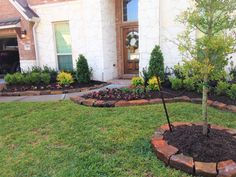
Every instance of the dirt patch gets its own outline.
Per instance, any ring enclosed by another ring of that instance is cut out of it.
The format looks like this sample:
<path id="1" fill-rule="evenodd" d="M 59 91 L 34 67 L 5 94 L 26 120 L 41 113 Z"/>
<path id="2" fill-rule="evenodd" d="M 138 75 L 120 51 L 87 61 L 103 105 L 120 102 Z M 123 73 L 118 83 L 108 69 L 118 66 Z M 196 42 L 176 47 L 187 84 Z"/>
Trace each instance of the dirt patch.
<path id="1" fill-rule="evenodd" d="M 182 153 L 187 156 L 193 157 L 194 161 L 209 162 L 216 162 L 225 161 L 230 159 L 236 162 L 236 138 L 231 134 L 223 130 L 211 129 L 208 138 L 202 134 L 202 126 L 192 125 L 194 126 L 180 126 L 174 127 L 173 132 L 167 131 L 164 135 L 164 139 L 171 145 L 179 149 L 180 153 Z"/>

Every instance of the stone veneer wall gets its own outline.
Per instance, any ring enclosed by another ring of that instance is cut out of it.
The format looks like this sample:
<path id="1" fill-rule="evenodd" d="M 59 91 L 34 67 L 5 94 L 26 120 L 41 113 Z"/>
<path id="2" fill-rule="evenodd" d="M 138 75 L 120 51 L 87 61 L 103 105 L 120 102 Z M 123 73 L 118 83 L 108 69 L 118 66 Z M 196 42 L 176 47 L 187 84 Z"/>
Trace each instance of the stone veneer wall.
<path id="1" fill-rule="evenodd" d="M 155 45 L 160 45 L 164 55 L 165 61 L 165 66 L 172 66 L 177 63 L 181 61 L 181 57 L 178 50 L 177 46 L 168 40 L 175 40 L 178 34 L 185 29 L 184 26 L 182 26 L 175 21 L 176 17 L 184 10 L 189 6 L 189 2 L 185 0 L 180 0 L 176 1 L 170 0 L 150 0 L 148 1 L 144 0 L 140 0 L 139 5 L 139 18 L 140 40 L 140 58 L 141 56 L 140 65 L 140 71 L 144 67 L 148 66 L 149 61 L 151 52 Z"/>
<path id="2" fill-rule="evenodd" d="M 88 60 L 89 65 L 93 68 L 93 73 L 94 79 L 101 80 L 108 80 L 117 77 L 116 69 L 113 65 L 117 62 L 116 54 L 115 17 L 115 0 L 95 0 L 91 1 L 85 0 L 79 0 L 75 1 L 33 6 L 32 7 L 40 17 L 41 20 L 37 28 L 37 35 L 39 55 L 40 65 L 42 66 L 47 64 L 49 67 L 57 68 L 57 60 L 53 26 L 53 22 L 67 21 L 69 22 L 72 41 L 72 49 L 73 63 L 75 68 L 77 58 L 79 54 L 84 54 Z"/>

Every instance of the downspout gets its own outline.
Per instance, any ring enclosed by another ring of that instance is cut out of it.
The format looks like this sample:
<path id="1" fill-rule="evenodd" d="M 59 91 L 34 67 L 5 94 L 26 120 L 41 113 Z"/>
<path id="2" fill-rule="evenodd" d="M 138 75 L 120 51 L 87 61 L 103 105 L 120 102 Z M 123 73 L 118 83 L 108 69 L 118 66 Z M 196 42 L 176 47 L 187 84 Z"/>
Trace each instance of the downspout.
<path id="1" fill-rule="evenodd" d="M 36 28 L 38 27 L 39 21 L 40 20 L 36 21 L 35 22 L 33 26 L 33 30 L 34 44 L 35 48 L 36 62 L 36 66 L 40 67 L 40 62 L 39 58 L 38 45 L 37 41 Z"/>

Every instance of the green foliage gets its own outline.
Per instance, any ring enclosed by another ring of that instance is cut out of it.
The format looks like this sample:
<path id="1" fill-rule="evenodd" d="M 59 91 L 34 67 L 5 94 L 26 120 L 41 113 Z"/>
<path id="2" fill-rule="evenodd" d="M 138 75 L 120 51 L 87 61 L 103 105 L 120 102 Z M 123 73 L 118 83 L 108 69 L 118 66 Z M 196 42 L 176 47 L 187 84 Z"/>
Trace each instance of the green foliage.
<path id="1" fill-rule="evenodd" d="M 11 74 L 7 74 L 4 78 L 4 80 L 5 80 L 7 84 L 11 85 L 15 85 L 19 84 L 20 85 L 24 84 L 24 76 L 20 73 L 16 72 L 18 73 Z"/>
<path id="2" fill-rule="evenodd" d="M 41 83 L 46 84 L 44 85 L 48 85 L 50 83 L 51 79 L 50 74 L 48 73 L 41 73 L 40 76 Z"/>
<path id="3" fill-rule="evenodd" d="M 216 94 L 219 95 L 226 95 L 229 89 L 230 85 L 229 83 L 223 81 L 219 81 L 215 89 Z"/>
<path id="4" fill-rule="evenodd" d="M 91 78 L 92 72 L 88 65 L 87 60 L 83 55 L 79 55 L 79 57 L 77 61 L 77 69 L 76 73 L 77 71 L 76 77 L 79 83 L 89 83 Z"/>
<path id="5" fill-rule="evenodd" d="M 164 60 L 162 52 L 160 48 L 160 46 L 155 46 L 155 47 L 152 52 L 151 55 L 151 59 L 150 57 L 148 72 L 149 72 L 149 76 L 151 77 L 155 76 L 161 78 L 159 79 L 164 80 Z"/>
<path id="6" fill-rule="evenodd" d="M 148 70 L 145 68 L 143 68 L 142 72 L 143 84 L 145 88 L 148 86 L 148 82 L 150 77 L 149 74 Z"/>
<path id="7" fill-rule="evenodd" d="M 234 66 L 234 62 L 232 61 L 231 60 L 229 72 L 231 73 L 229 73 L 232 80 L 235 81 L 236 81 L 236 66 Z"/>
<path id="8" fill-rule="evenodd" d="M 174 66 L 173 71 L 176 78 L 181 79 L 183 80 L 186 76 L 186 73 L 184 71 L 184 67 L 178 63 L 178 64 Z"/>
<path id="9" fill-rule="evenodd" d="M 133 77 L 131 81 L 131 85 L 134 87 L 143 86 L 144 84 L 143 78 L 139 77 Z"/>
<path id="10" fill-rule="evenodd" d="M 189 91 L 194 91 L 195 89 L 195 82 L 193 78 L 186 78 L 183 82 L 184 88 L 185 88 Z"/>
<path id="11" fill-rule="evenodd" d="M 156 90 L 160 90 L 158 84 L 157 78 L 156 77 L 152 77 L 150 80 L 149 78 L 148 85 L 149 90 L 156 91 Z"/>
<path id="12" fill-rule="evenodd" d="M 57 77 L 57 80 L 60 85 L 68 86 L 74 82 L 72 75 L 69 73 L 64 72 L 60 72 Z"/>
<path id="13" fill-rule="evenodd" d="M 178 78 L 170 77 L 169 80 L 170 80 L 172 89 L 177 90 L 181 89 L 182 87 L 183 89 L 183 81 L 182 80 Z"/>
<path id="14" fill-rule="evenodd" d="M 231 98 L 229 99 L 236 100 L 236 84 L 232 84 L 230 88 L 227 92 L 227 95 Z"/>

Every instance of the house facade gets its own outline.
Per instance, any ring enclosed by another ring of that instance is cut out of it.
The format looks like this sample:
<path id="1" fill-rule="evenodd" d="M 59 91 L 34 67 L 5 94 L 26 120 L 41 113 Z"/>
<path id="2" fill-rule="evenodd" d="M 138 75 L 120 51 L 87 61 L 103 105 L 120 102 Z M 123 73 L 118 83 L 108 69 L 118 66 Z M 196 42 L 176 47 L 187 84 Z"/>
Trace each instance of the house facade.
<path id="1" fill-rule="evenodd" d="M 0 51 L 12 50 L 18 50 L 19 56 L 19 64 L 22 70 L 26 70 L 33 66 L 48 66 L 60 70 L 69 70 L 76 67 L 76 61 L 79 54 L 83 54 L 88 60 L 89 65 L 93 68 L 93 78 L 97 80 L 101 80 L 105 81 L 116 78 L 129 78 L 140 73 L 144 67 L 148 65 L 150 54 L 155 45 L 160 45 L 162 49 L 165 59 L 165 65 L 171 67 L 181 61 L 181 57 L 175 44 L 170 40 L 175 40 L 177 36 L 185 27 L 176 22 L 176 16 L 186 9 L 190 5 L 190 1 L 182 0 L 0 0 Z M 13 45 L 14 41 L 16 46 Z"/>

